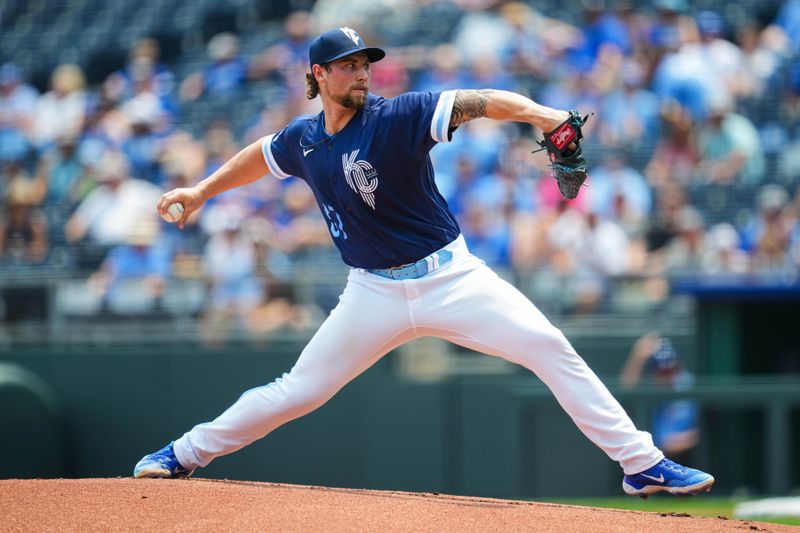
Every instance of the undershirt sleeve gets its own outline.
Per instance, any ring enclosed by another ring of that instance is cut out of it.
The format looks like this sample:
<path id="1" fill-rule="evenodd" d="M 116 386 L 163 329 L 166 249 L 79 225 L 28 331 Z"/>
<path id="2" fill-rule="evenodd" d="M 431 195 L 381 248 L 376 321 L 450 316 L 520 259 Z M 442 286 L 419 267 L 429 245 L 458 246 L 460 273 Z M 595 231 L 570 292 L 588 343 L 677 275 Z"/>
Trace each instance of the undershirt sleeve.
<path id="1" fill-rule="evenodd" d="M 449 90 L 441 93 L 437 102 L 430 125 L 430 134 L 434 141 L 441 143 L 447 143 L 451 141 L 450 128 L 450 120 L 457 90 Z"/>

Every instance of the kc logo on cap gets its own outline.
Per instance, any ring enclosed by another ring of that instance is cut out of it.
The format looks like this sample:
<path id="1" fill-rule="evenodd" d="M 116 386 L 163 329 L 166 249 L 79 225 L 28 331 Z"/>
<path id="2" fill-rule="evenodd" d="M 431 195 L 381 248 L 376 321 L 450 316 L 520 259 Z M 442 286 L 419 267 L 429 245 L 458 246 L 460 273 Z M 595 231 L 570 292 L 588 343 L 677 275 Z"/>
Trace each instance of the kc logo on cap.
<path id="1" fill-rule="evenodd" d="M 376 62 L 385 57 L 385 53 L 382 49 L 374 47 L 367 47 L 359 35 L 354 29 L 347 27 L 342 27 L 324 32 L 312 41 L 309 50 L 309 61 L 311 68 L 315 64 L 325 64 L 357 52 L 365 52 L 370 62 Z"/>
<path id="2" fill-rule="evenodd" d="M 340 30 L 346 35 L 358 46 L 360 39 L 361 41 L 360 37 L 356 31 L 348 27 L 341 27 Z"/>

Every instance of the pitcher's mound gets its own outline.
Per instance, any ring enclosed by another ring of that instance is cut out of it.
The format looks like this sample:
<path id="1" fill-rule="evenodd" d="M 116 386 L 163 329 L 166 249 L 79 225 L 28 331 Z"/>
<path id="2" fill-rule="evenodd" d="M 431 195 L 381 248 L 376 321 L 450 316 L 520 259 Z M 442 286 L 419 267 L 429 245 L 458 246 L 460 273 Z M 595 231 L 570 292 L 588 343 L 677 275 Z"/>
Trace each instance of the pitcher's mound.
<path id="1" fill-rule="evenodd" d="M 265 483 L 198 479 L 182 480 L 137 480 L 130 478 L 109 479 L 0 480 L 0 531 L 194 531 L 381 532 L 493 532 L 530 531 L 613 532 L 679 532 L 753 531 L 796 532 L 796 528 L 772 524 L 617 510 L 484 498 L 450 496 L 441 494 L 344 489 Z"/>

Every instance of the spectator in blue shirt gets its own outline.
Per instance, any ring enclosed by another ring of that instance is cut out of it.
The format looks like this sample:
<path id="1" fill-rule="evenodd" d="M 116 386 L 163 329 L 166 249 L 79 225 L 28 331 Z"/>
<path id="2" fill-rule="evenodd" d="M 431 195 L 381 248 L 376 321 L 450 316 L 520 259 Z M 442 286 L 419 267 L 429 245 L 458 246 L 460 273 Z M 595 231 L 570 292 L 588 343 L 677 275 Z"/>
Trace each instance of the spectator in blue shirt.
<path id="1" fill-rule="evenodd" d="M 774 24 L 782 30 L 790 42 L 791 49 L 795 51 L 800 50 L 800 0 L 786 0 L 780 10 L 775 20 Z"/>
<path id="2" fill-rule="evenodd" d="M 694 378 L 683 366 L 678 359 L 676 351 L 670 340 L 657 333 L 653 332 L 645 335 L 637 340 L 622 371 L 621 382 L 624 387 L 635 387 L 645 375 L 653 385 L 670 388 L 677 392 L 689 390 L 693 386 Z M 678 399 L 656 405 L 652 411 L 652 432 L 655 444 L 670 455 L 680 456 L 695 447 L 699 440 L 698 415 L 698 407 L 695 401 Z"/>
<path id="3" fill-rule="evenodd" d="M 582 58 L 586 64 L 593 65 L 602 47 L 612 46 L 618 49 L 622 54 L 629 55 L 632 50 L 631 39 L 627 28 L 616 14 L 606 9 L 603 0 L 584 0 L 583 4 L 584 8 L 582 14 L 584 21 L 583 29 L 584 36 L 583 41 L 574 54 L 577 58 Z"/>
<path id="4" fill-rule="evenodd" d="M 19 68 L 14 63 L 5 63 L 0 68 L 0 161 L 11 161 L 23 159 L 30 148 L 30 132 L 37 102 L 39 96 L 38 91 L 23 81 Z"/>
<path id="5" fill-rule="evenodd" d="M 633 224 L 641 228 L 645 223 L 652 207 L 652 192 L 643 175 L 632 167 L 628 165 L 620 151 L 606 152 L 604 159 L 599 166 L 592 170 L 590 182 L 591 190 L 591 210 L 602 217 L 615 219 L 619 222 L 624 222 L 628 225 Z M 618 202 L 620 195 L 624 201 L 626 213 L 618 213 Z"/>
<path id="6" fill-rule="evenodd" d="M 601 120 L 598 133 L 599 139 L 603 145 L 613 149 L 625 149 L 635 152 L 639 157 L 646 158 L 651 154 L 657 140 L 660 118 L 660 101 L 656 95 L 644 87 L 645 71 L 641 64 L 634 60 L 626 60 L 618 71 L 618 84 L 603 98 L 598 119 Z"/>
<path id="7" fill-rule="evenodd" d="M 152 311 L 163 293 L 167 279 L 171 272 L 171 257 L 168 248 L 163 241 L 158 240 L 158 226 L 155 221 L 142 219 L 138 222 L 129 235 L 126 243 L 113 247 L 109 252 L 98 271 L 89 279 L 90 286 L 102 296 L 111 309 L 119 311 L 133 310 L 140 311 Z"/>

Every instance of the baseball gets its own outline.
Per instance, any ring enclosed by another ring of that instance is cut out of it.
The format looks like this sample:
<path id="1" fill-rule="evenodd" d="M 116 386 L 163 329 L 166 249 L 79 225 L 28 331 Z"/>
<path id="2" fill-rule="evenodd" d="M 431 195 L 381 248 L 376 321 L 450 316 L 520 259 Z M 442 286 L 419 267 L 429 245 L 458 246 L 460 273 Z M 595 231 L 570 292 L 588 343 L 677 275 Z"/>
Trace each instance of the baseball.
<path id="1" fill-rule="evenodd" d="M 175 223 L 180 219 L 184 212 L 184 206 L 179 202 L 175 202 L 177 203 L 170 204 L 165 213 L 161 214 L 162 218 L 166 221 L 170 223 Z"/>

